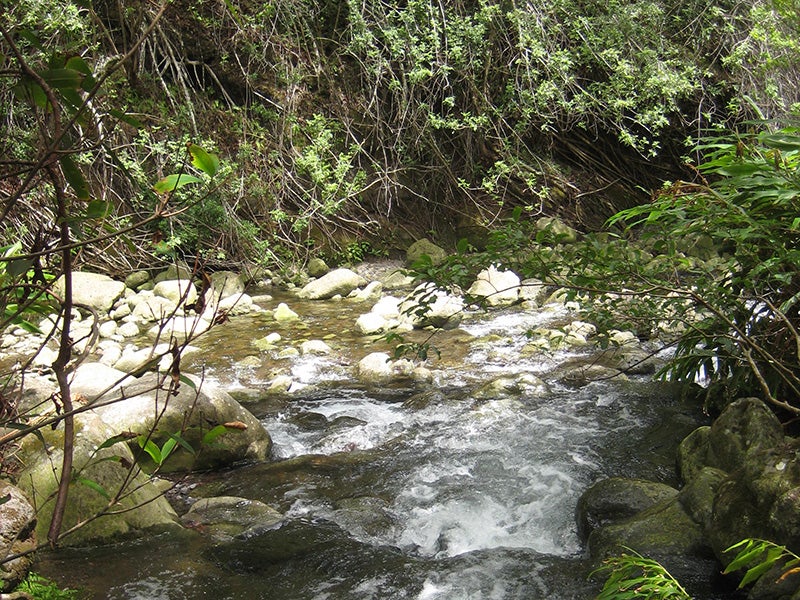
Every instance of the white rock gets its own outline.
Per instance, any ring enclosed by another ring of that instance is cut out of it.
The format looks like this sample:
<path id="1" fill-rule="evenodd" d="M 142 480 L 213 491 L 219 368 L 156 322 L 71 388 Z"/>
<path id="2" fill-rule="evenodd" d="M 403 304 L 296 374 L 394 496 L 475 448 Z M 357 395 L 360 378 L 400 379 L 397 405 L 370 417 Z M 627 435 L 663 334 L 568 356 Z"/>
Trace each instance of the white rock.
<path id="1" fill-rule="evenodd" d="M 302 343 L 300 350 L 302 355 L 327 355 L 331 353 L 332 349 L 327 343 L 321 340 L 309 340 Z"/>
<path id="2" fill-rule="evenodd" d="M 196 301 L 198 296 L 197 291 L 193 283 L 188 280 L 176 279 L 162 281 L 156 284 L 153 290 L 154 296 L 165 298 L 171 301 L 174 306 L 182 305 L 186 303 L 192 304 Z"/>
<path id="3" fill-rule="evenodd" d="M 350 294 L 351 299 L 364 302 L 367 301 L 373 302 L 377 300 L 382 296 L 383 284 L 377 281 L 372 281 L 362 289 L 353 290 L 355 291 Z"/>
<path id="4" fill-rule="evenodd" d="M 316 280 L 310 282 L 299 291 L 298 296 L 304 299 L 329 299 L 336 295 L 345 296 L 358 287 L 365 285 L 366 281 L 359 275 L 353 271 L 341 268 L 330 272 Z"/>
<path id="5" fill-rule="evenodd" d="M 298 314 L 289 308 L 286 303 L 280 303 L 273 313 L 273 317 L 276 321 L 283 322 L 296 320 L 300 318 Z"/>
<path id="6" fill-rule="evenodd" d="M 520 279 L 513 271 L 500 271 L 493 265 L 479 273 L 477 278 L 467 292 L 471 296 L 485 299 L 486 303 L 491 306 L 505 306 L 517 302 L 519 298 Z"/>
<path id="7" fill-rule="evenodd" d="M 99 331 L 99 335 L 104 338 L 109 338 L 117 333 L 118 326 L 116 322 L 112 320 L 101 323 L 98 329 Z"/>
<path id="8" fill-rule="evenodd" d="M 162 339 L 169 339 L 173 337 L 180 343 L 203 333 L 210 328 L 210 323 L 206 320 L 198 316 L 176 316 L 161 324 L 155 324 L 147 333 L 152 336 L 158 336 Z"/>
<path id="9" fill-rule="evenodd" d="M 117 299 L 122 296 L 126 288 L 124 282 L 116 281 L 105 275 L 81 272 L 72 272 L 72 299 L 74 303 L 87 305 L 99 311 L 108 312 L 112 307 Z M 57 296 L 63 296 L 64 290 L 64 277 L 62 276 L 54 283 L 53 290 Z"/>
<path id="10" fill-rule="evenodd" d="M 125 338 L 129 338 L 137 336 L 141 333 L 138 325 L 134 322 L 125 322 L 119 326 L 117 332 Z"/>
<path id="11" fill-rule="evenodd" d="M 382 315 L 371 312 L 359 316 L 356 322 L 356 327 L 361 334 L 366 335 L 370 335 L 387 331 L 389 328 L 389 322 Z"/>

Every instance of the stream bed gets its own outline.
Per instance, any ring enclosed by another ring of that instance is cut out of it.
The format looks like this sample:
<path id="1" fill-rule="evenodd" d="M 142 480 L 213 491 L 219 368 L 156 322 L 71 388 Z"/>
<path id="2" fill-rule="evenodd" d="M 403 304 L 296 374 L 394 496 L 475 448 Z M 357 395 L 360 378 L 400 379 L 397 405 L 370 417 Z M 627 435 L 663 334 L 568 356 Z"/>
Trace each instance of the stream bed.
<path id="1" fill-rule="evenodd" d="M 670 385 L 647 380 L 606 380 L 573 387 L 548 379 L 548 373 L 573 356 L 569 352 L 524 359 L 520 354 L 524 330 L 563 317 L 558 311 L 520 313 L 514 308 L 474 319 L 439 339 L 443 360 L 431 383 L 364 386 L 350 376 L 355 359 L 376 349 L 347 328 L 358 315 L 359 306 L 294 302 L 291 306 L 305 317 L 300 324 L 282 326 L 281 335 L 288 342 L 335 333 L 333 355 L 276 360 L 267 355 L 255 368 L 236 365 L 254 350 L 245 342 L 275 329 L 275 322 L 251 320 L 212 330 L 201 342 L 207 346 L 192 363 L 210 378 L 250 401 L 246 406 L 262 421 L 274 440 L 273 461 L 214 473 L 194 474 L 179 482 L 178 510 L 200 497 L 233 496 L 262 501 L 285 515 L 283 520 L 228 539 L 212 538 L 199 528 L 167 532 L 90 549 L 67 549 L 41 556 L 36 570 L 64 585 L 88 590 L 92 598 L 114 600 L 274 599 L 289 600 L 408 599 L 590 599 L 599 592 L 574 522 L 577 499 L 592 483 L 609 476 L 639 477 L 676 485 L 674 455 L 676 444 L 703 420 L 696 405 L 684 404 Z M 717 579 L 714 561 L 698 560 L 676 572 L 697 600 L 733 597 Z M 486 381 L 524 374 L 541 379 L 542 385 L 523 386 L 487 397 L 477 392 Z M 291 394 L 268 396 L 258 391 L 277 371 L 290 373 L 295 383 Z M 467 343 L 492 336 L 490 343 Z"/>

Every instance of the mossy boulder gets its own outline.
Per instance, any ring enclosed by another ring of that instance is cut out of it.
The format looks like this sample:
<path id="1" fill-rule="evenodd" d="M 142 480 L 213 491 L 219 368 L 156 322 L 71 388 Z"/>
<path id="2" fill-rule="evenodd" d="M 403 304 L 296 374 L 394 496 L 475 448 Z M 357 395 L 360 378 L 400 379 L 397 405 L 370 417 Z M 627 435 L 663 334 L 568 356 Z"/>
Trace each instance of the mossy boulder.
<path id="1" fill-rule="evenodd" d="M 406 252 L 406 264 L 410 266 L 419 261 L 424 256 L 428 256 L 434 266 L 442 264 L 446 260 L 448 253 L 442 248 L 438 246 L 426 238 L 422 238 L 411 245 Z"/>
<path id="2" fill-rule="evenodd" d="M 612 477 L 599 481 L 590 487 L 579 499 L 576 511 L 579 536 L 585 540 L 595 529 L 630 518 L 644 510 L 653 506 L 659 502 L 675 498 L 678 494 L 677 490 L 667 485 L 647 480 Z"/>
<path id="3" fill-rule="evenodd" d="M 63 545 L 78 545 L 107 539 L 147 528 L 176 526 L 177 516 L 163 495 L 163 489 L 159 482 L 147 476 L 135 467 L 134 455 L 126 444 L 121 442 L 103 447 L 121 431 L 110 426 L 93 413 L 89 412 L 75 417 L 74 473 L 64 516 L 62 532 L 67 530 L 79 523 L 88 522 L 62 540 Z M 46 539 L 53 513 L 55 496 L 58 485 L 63 454 L 64 433 L 63 423 L 55 429 L 45 428 L 39 430 L 42 436 L 29 435 L 24 439 L 18 455 L 24 467 L 18 475 L 18 484 L 38 508 L 36 534 L 39 539 Z M 92 520 L 98 514 L 104 515 Z"/>
<path id="4" fill-rule="evenodd" d="M 269 435 L 257 419 L 223 390 L 212 383 L 190 375 L 181 377 L 180 385 L 173 395 L 168 393 L 162 375 L 152 373 L 131 384 L 124 385 L 108 396 L 114 402 L 96 409 L 97 414 L 117 432 L 126 431 L 150 435 L 150 439 L 160 448 L 172 435 L 179 435 L 181 440 L 193 448 L 191 453 L 180 444 L 161 467 L 162 471 L 177 471 L 200 470 L 229 466 L 240 461 L 263 461 L 269 456 L 272 443 Z M 150 467 L 148 456 L 139 453 L 141 460 Z"/>

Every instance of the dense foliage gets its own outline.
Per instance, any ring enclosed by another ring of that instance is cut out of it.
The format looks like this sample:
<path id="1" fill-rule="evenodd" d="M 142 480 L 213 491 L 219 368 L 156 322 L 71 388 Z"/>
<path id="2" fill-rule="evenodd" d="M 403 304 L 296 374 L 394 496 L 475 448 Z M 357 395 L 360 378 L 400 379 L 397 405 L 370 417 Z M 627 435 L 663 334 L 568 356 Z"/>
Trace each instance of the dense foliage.
<path id="1" fill-rule="evenodd" d="M 510 0 L 440 3 L 414 0 L 404 3 L 288 0 L 272 3 L 171 0 L 159 6 L 149 2 L 66 2 L 22 0 L 4 10 L 3 74 L 15 72 L 11 41 L 33 62 L 78 72 L 83 88 L 92 88 L 88 73 L 110 73 L 91 101 L 96 116 L 104 138 L 83 135 L 86 152 L 78 163 L 96 210 L 107 209 L 109 219 L 139 219 L 152 213 L 157 201 L 149 190 L 153 173 L 178 172 L 188 140 L 218 150 L 227 160 L 216 190 L 168 223 L 161 221 L 105 254 L 80 257 L 106 270 L 119 270 L 178 254 L 219 264 L 252 260 L 284 268 L 316 251 L 338 261 L 346 261 L 355 247 L 378 252 L 406 246 L 409 239 L 429 230 L 443 237 L 493 223 L 505 209 L 520 205 L 530 212 L 559 213 L 590 227 L 642 199 L 639 191 L 676 174 L 686 137 L 705 127 L 757 115 L 780 116 L 798 102 L 796 15 L 791 3 L 778 0 L 676 2 L 663 0 L 521 3 Z M 0 173 L 3 194 L 16 193 L 17 179 L 38 148 L 37 129 L 15 79 L 6 77 L 0 98 L 5 130 L 0 149 L 7 158 Z M 39 208 L 44 198 L 27 188 L 4 219 L 5 237 L 27 224 L 26 246 L 36 245 L 34 230 L 21 206 Z M 148 25 L 163 8 L 163 15 L 148 32 Z"/>

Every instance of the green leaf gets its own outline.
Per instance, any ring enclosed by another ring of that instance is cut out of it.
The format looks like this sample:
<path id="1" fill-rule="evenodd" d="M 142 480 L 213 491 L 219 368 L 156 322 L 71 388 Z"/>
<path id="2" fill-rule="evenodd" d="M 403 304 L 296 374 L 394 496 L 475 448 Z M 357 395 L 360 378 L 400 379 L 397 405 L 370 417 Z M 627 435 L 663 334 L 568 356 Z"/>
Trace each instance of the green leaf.
<path id="1" fill-rule="evenodd" d="M 82 172 L 70 155 L 64 155 L 59 159 L 65 179 L 75 193 L 78 198 L 82 200 L 89 200 L 89 189 L 88 184 Z"/>
<path id="2" fill-rule="evenodd" d="M 111 496 L 101 485 L 94 481 L 81 476 L 77 476 L 75 481 L 80 484 L 85 486 L 93 490 L 101 495 L 105 498 L 110 500 Z"/>
<path id="3" fill-rule="evenodd" d="M 192 157 L 192 164 L 210 177 L 214 177 L 218 170 L 219 166 L 219 159 L 217 155 L 209 153 L 199 146 L 195 144 L 191 144 L 187 147 Z"/>
<path id="4" fill-rule="evenodd" d="M 70 89 L 74 90 L 80 88 L 82 77 L 81 73 L 71 68 L 56 68 L 52 69 L 48 69 L 39 73 L 42 78 L 48 85 L 56 89 Z"/>
<path id="5" fill-rule="evenodd" d="M 189 184 L 198 183 L 203 182 L 200 178 L 187 174 L 173 174 L 165 177 L 158 181 L 154 186 L 154 190 L 159 193 L 167 193 Z"/>
<path id="6" fill-rule="evenodd" d="M 190 387 L 191 389 L 196 391 L 197 387 L 195 383 L 192 379 L 185 375 L 180 375 L 179 380 L 183 383 Z"/>
<path id="7" fill-rule="evenodd" d="M 121 121 L 137 129 L 141 129 L 144 128 L 143 123 L 131 115 L 119 110 L 112 109 L 109 110 L 109 114 Z"/>
<path id="8" fill-rule="evenodd" d="M 218 425 L 213 428 L 204 434 L 202 441 L 203 445 L 209 445 L 216 439 L 227 432 L 227 428 L 223 425 Z"/>
<path id="9" fill-rule="evenodd" d="M 161 449 L 161 457 L 162 463 L 167 460 L 167 459 L 175 449 L 178 444 L 177 438 L 171 436 L 170 438 L 166 440 Z"/>
<path id="10" fill-rule="evenodd" d="M 137 436 L 131 432 L 123 432 L 123 433 L 113 436 L 107 439 L 99 445 L 96 451 L 110 447 L 122 442 L 128 441 Z"/>
<path id="11" fill-rule="evenodd" d="M 106 217 L 111 213 L 113 206 L 110 201 L 93 200 L 88 203 L 86 210 L 86 218 L 91 219 L 101 219 Z"/>
<path id="12" fill-rule="evenodd" d="M 187 440 L 177 433 L 172 433 L 168 436 L 188 452 L 193 455 L 197 453 L 195 450 Z"/>
<path id="13" fill-rule="evenodd" d="M 162 456 L 161 451 L 155 443 L 150 439 L 143 435 L 138 437 L 137 441 L 139 445 L 151 458 L 156 465 L 160 466 L 162 463 Z"/>

